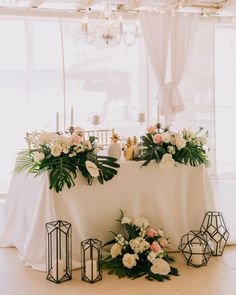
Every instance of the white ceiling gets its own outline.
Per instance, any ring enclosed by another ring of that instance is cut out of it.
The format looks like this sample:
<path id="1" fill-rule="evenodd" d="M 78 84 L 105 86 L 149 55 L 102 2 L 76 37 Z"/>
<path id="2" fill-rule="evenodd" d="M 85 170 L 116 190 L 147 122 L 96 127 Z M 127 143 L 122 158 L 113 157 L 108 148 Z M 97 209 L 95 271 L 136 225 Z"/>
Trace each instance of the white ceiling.
<path id="1" fill-rule="evenodd" d="M 101 10 L 107 1 L 112 9 L 113 10 L 117 10 L 121 12 L 133 12 L 145 9 L 162 10 L 192 11 L 201 12 L 205 12 L 219 15 L 229 15 L 236 16 L 236 0 L 107 0 L 39 0 L 0 0 L 0 14 L 2 9 L 27 9 L 50 10 L 69 11 L 73 12 L 82 11 L 89 8 L 91 13 Z"/>

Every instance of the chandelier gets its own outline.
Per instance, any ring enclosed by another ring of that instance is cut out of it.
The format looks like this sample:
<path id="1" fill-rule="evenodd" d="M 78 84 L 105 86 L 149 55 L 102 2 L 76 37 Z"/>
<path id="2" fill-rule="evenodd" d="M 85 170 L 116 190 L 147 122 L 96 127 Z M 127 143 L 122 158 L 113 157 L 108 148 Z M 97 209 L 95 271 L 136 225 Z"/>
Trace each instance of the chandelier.
<path id="1" fill-rule="evenodd" d="M 137 21 L 125 25 L 124 27 L 124 22 L 122 16 L 118 14 L 116 10 L 112 10 L 108 0 L 106 2 L 103 9 L 100 13 L 100 17 L 97 19 L 89 20 L 89 15 L 90 11 L 84 14 L 81 23 L 81 34 L 82 40 L 86 43 L 94 45 L 97 47 L 113 47 L 118 46 L 122 42 L 129 47 L 135 43 L 138 33 L 138 25 Z"/>

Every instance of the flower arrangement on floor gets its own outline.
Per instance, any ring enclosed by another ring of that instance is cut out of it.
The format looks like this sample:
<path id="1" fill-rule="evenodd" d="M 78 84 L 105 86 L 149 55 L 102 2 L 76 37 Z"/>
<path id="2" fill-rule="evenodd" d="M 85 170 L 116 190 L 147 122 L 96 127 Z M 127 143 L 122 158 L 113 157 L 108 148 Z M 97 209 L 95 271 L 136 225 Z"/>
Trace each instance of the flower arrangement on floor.
<path id="1" fill-rule="evenodd" d="M 162 230 L 157 231 L 151 228 L 147 219 L 142 217 L 135 218 L 133 222 L 121 211 L 121 217 L 118 221 L 121 223 L 123 234 L 114 234 L 115 238 L 104 245 L 104 246 L 113 244 L 110 251 L 110 255 L 103 259 L 102 263 L 102 267 L 109 270 L 108 274 L 115 274 L 120 278 L 127 276 L 133 279 L 144 276 L 149 280 L 163 281 L 166 279 L 170 279 L 170 275 L 178 275 L 178 270 L 168 264 L 173 261 L 173 260 L 164 249 L 168 246 L 168 240 L 165 238 Z"/>
<path id="2" fill-rule="evenodd" d="M 76 178 L 78 169 L 86 179 L 90 186 L 96 178 L 101 184 L 112 179 L 117 173 L 117 169 L 120 165 L 117 163 L 115 158 L 105 156 L 101 156 L 96 153 L 100 150 L 95 143 L 95 137 L 90 137 L 89 140 L 84 140 L 84 131 L 80 128 L 75 128 L 72 133 L 61 134 L 44 132 L 37 134 L 33 134 L 28 138 L 28 142 L 32 149 L 23 150 L 18 155 L 14 172 L 19 173 L 25 170 L 36 175 L 40 175 L 43 171 L 49 171 L 49 188 L 57 192 L 62 191 L 65 184 L 68 188 L 74 186 L 74 179 Z"/>
<path id="3" fill-rule="evenodd" d="M 139 156 L 134 159 L 137 161 L 145 161 L 142 166 L 145 166 L 149 164 L 151 160 L 155 160 L 159 164 L 160 168 L 169 169 L 173 167 L 176 161 L 177 162 L 192 166 L 198 166 L 201 164 L 208 165 L 208 157 L 204 148 L 207 143 L 208 132 L 204 132 L 201 126 L 198 131 L 194 133 L 189 129 L 184 129 L 177 133 L 171 131 L 169 127 L 164 127 L 160 124 L 156 124 L 155 126 L 151 126 L 147 129 L 147 133 L 145 135 L 141 136 L 142 152 Z"/>

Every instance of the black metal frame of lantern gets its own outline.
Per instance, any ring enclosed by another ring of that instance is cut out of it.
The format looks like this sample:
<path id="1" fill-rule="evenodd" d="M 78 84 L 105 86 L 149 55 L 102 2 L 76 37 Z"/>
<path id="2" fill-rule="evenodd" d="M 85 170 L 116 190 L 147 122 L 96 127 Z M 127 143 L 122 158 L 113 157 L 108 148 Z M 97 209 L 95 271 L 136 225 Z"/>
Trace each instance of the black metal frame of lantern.
<path id="1" fill-rule="evenodd" d="M 46 257 L 47 273 L 47 277 L 46 275 L 47 280 L 51 281 L 55 283 L 61 283 L 72 279 L 72 236 L 71 232 L 72 227 L 71 224 L 65 221 L 58 220 L 58 221 L 49 222 L 45 224 L 46 232 Z"/>
<path id="2" fill-rule="evenodd" d="M 214 246 L 213 256 L 221 256 L 227 243 L 229 236 L 230 235 L 224 220 L 223 215 L 221 212 L 215 211 L 207 211 L 205 214 L 203 221 L 201 225 L 200 230 L 205 233 L 208 234 Z"/>
<path id="3" fill-rule="evenodd" d="M 186 234 L 182 236 L 178 248 L 185 260 L 187 264 L 196 267 L 198 267 L 207 265 L 208 261 L 212 255 L 213 251 L 209 243 L 209 239 L 208 235 L 200 231 L 196 230 L 191 230 L 193 231 L 190 231 Z"/>
<path id="4" fill-rule="evenodd" d="M 102 280 L 102 270 L 101 266 L 102 252 L 102 243 L 100 240 L 96 239 L 88 239 L 81 242 L 81 280 L 86 281 L 84 282 L 94 283 L 98 281 Z"/>

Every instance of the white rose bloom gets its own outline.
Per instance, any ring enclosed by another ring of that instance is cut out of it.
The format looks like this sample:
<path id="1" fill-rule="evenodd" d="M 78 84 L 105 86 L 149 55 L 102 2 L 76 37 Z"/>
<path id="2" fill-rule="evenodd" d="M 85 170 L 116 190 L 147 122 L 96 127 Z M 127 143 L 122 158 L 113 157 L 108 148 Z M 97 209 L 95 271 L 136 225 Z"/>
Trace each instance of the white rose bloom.
<path id="1" fill-rule="evenodd" d="M 147 219 L 143 217 L 137 217 L 134 219 L 134 223 L 133 221 L 134 225 L 135 225 L 139 227 L 147 228 L 149 225 L 150 224 L 148 219 Z"/>
<path id="2" fill-rule="evenodd" d="M 123 216 L 122 221 L 121 219 L 121 224 L 130 224 L 131 222 L 131 221 L 127 216 Z"/>
<path id="3" fill-rule="evenodd" d="M 152 267 L 150 269 L 152 273 L 157 274 L 164 275 L 168 275 L 168 274 L 170 271 L 170 267 L 168 263 L 163 259 L 159 258 L 157 258 L 153 263 Z"/>
<path id="4" fill-rule="evenodd" d="M 36 162 L 38 162 L 42 161 L 45 157 L 44 153 L 42 152 L 35 152 L 33 155 L 34 161 Z"/>
<path id="5" fill-rule="evenodd" d="M 110 253 L 113 259 L 114 258 L 115 258 L 119 255 L 121 255 L 122 247 L 120 244 L 116 243 L 111 247 Z"/>
<path id="6" fill-rule="evenodd" d="M 122 261 L 124 266 L 130 269 L 134 267 L 135 265 L 136 267 L 136 256 L 137 255 L 133 254 L 126 253 L 123 257 Z"/>
<path id="7" fill-rule="evenodd" d="M 175 144 L 178 150 L 179 150 L 185 147 L 186 145 L 186 140 L 180 136 L 179 135 L 175 135 L 175 139 L 176 143 Z"/>
<path id="8" fill-rule="evenodd" d="M 99 175 L 99 170 L 95 163 L 92 162 L 88 160 L 85 162 L 86 168 L 91 176 L 94 177 L 98 177 Z"/>
<path id="9" fill-rule="evenodd" d="M 56 157 L 60 156 L 62 151 L 62 147 L 60 145 L 56 144 L 55 145 L 51 147 L 51 154 L 55 157 Z"/>
<path id="10" fill-rule="evenodd" d="M 161 134 L 162 141 L 166 143 L 169 143 L 171 136 L 169 132 L 165 132 Z"/>
<path id="11" fill-rule="evenodd" d="M 164 154 L 159 164 L 159 167 L 162 169 L 169 169 L 173 168 L 175 163 L 174 159 L 173 159 L 171 154 Z"/>

